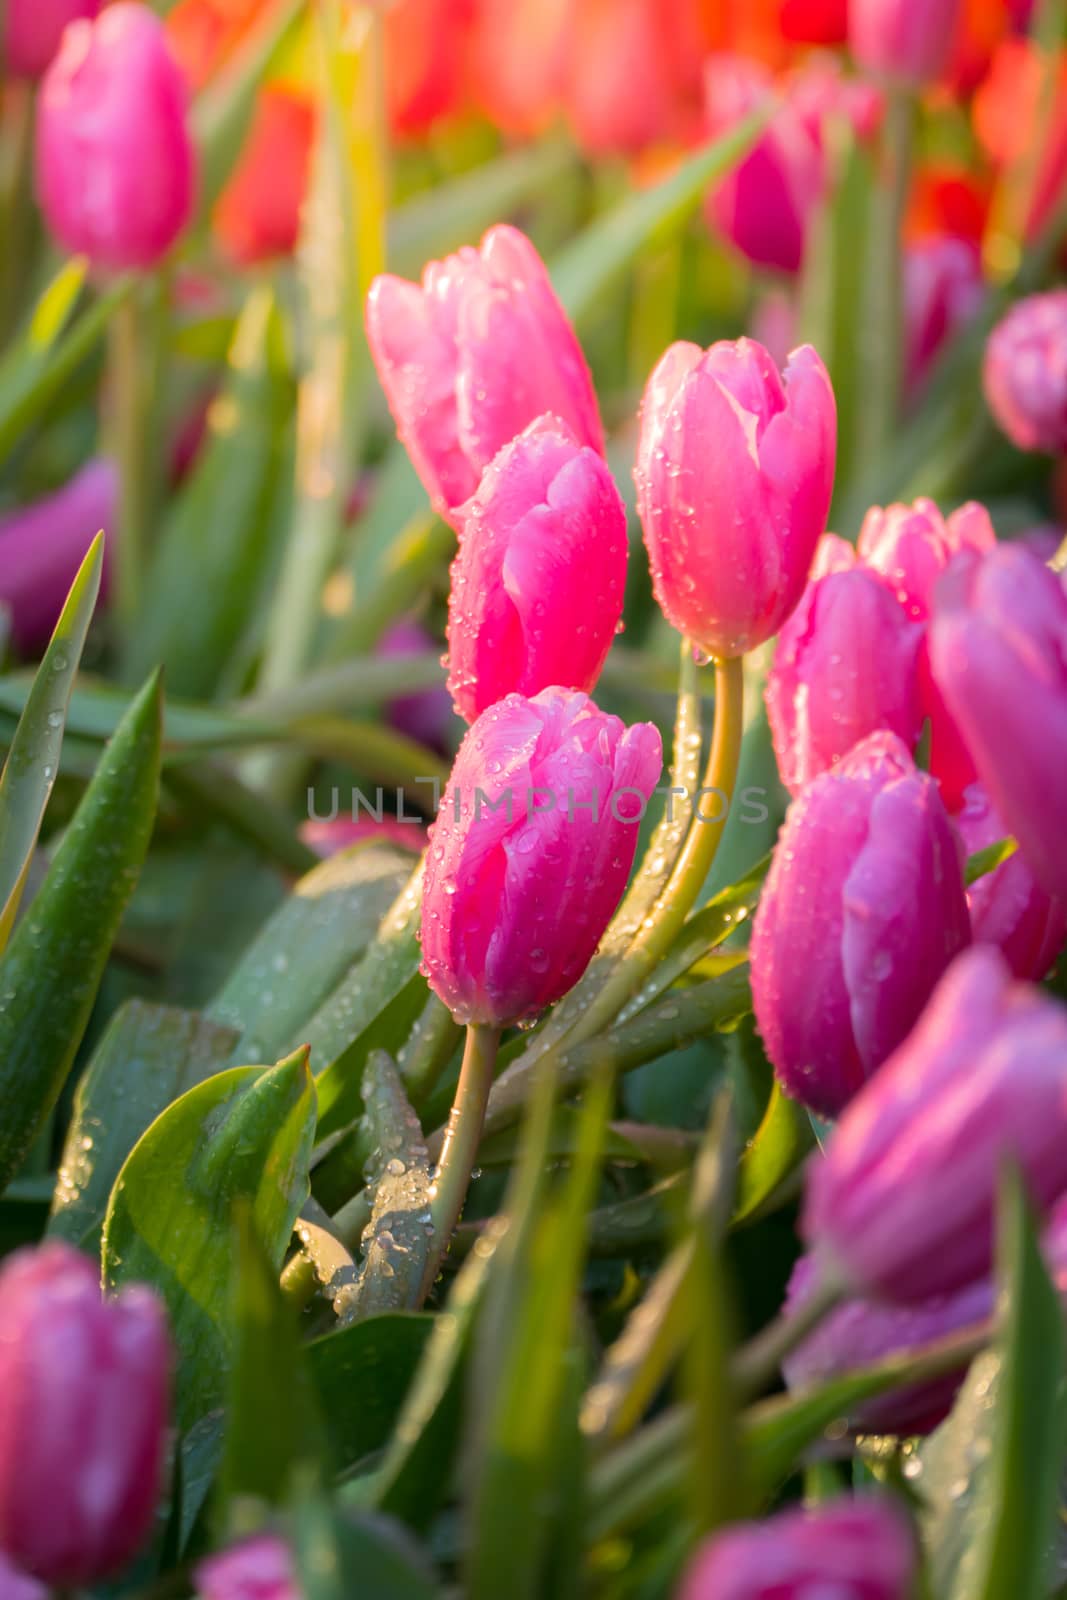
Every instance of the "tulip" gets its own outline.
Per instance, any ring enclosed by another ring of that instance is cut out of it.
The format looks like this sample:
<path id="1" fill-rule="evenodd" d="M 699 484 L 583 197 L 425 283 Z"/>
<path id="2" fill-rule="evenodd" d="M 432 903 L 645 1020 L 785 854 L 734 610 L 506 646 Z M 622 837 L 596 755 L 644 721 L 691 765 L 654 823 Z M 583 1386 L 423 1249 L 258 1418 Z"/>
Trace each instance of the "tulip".
<path id="1" fill-rule="evenodd" d="M 780 25 L 783 38 L 795 42 L 832 46 L 842 44 L 847 40 L 848 18 L 848 0 L 781 0 Z"/>
<path id="2" fill-rule="evenodd" d="M 513 693 L 484 712 L 466 734 L 430 834 L 422 917 L 423 974 L 459 1021 L 501 1026 L 535 1014 L 567 992 L 586 968 L 625 887 L 636 849 L 637 825 L 662 769 L 660 734 L 648 723 L 626 728 L 618 718 L 602 713 L 585 695 L 552 686 L 531 699 Z"/>
<path id="3" fill-rule="evenodd" d="M 694 0 L 572 0 L 565 50 L 564 100 L 578 145 L 590 156 L 635 155 L 657 141 L 684 132 L 687 91 L 691 93 L 693 122 L 696 118 L 701 50 L 699 21 Z"/>
<path id="4" fill-rule="evenodd" d="M 809 585 L 797 609 L 782 628 L 765 691 L 769 721 L 781 779 L 792 794 L 839 761 L 863 738 L 883 728 L 894 732 L 911 750 L 917 745 L 923 719 L 918 697 L 917 662 L 922 639 L 921 628 L 909 618 L 878 576 L 859 567 L 826 575 Z"/>
<path id="5" fill-rule="evenodd" d="M 474 493 L 483 471 L 499 451 L 540 415 L 551 414 L 570 426 L 579 442 L 603 453 L 603 435 L 592 381 L 578 342 L 532 244 L 515 229 L 503 224 L 488 231 L 477 250 L 469 247 L 426 268 L 420 286 L 387 274 L 374 280 L 367 301 L 367 329 L 374 360 L 401 437 L 437 511 L 446 516 Z"/>
<path id="6" fill-rule="evenodd" d="M 907 1521 L 888 1497 L 838 1498 L 815 1509 L 785 1511 L 762 1522 L 737 1524 L 712 1536 L 697 1551 L 679 1589 L 677 1600 L 832 1600 L 906 1600 L 911 1593 L 915 1566 L 915 1546 Z"/>
<path id="7" fill-rule="evenodd" d="M 454 723 L 450 697 L 443 685 L 399 695 L 387 703 L 386 712 L 389 723 L 401 734 L 433 750 L 445 751 L 451 748 Z M 401 618 L 387 629 L 378 646 L 377 653 L 382 658 L 400 658 L 432 652 L 440 647 L 423 626 L 413 618 Z"/>
<path id="8" fill-rule="evenodd" d="M 17 1250 L 0 1268 L 0 1549 L 21 1568 L 54 1587 L 73 1588 L 93 1584 L 123 1567 L 149 1537 L 160 1489 L 166 1433 L 169 1349 L 164 1312 L 156 1296 L 144 1287 L 129 1287 L 107 1301 L 101 1297 L 98 1276 L 89 1260 L 64 1242 L 51 1241 L 36 1249 Z"/>
<path id="9" fill-rule="evenodd" d="M 930 637 L 931 665 L 935 682 L 963 736 L 990 799 L 1045 892 L 1067 901 L 1067 855 L 1063 840 L 1063 820 L 1067 815 L 1067 586 L 1027 548 L 1003 545 L 982 557 L 969 553 L 958 558 L 937 588 Z"/>
<path id="10" fill-rule="evenodd" d="M 1058 454 L 1067 449 L 1067 288 L 1028 297 L 1018 302 L 995 327 L 986 344 L 982 381 L 987 402 L 1000 428 L 1020 449 Z"/>
<path id="11" fill-rule="evenodd" d="M 112 272 L 155 266 L 175 242 L 190 217 L 194 198 L 196 161 L 187 120 L 185 88 L 161 24 L 148 7 L 122 0 L 104 11 L 95 23 L 85 20 L 71 25 L 42 83 L 37 116 L 37 184 L 41 204 L 52 231 L 68 250 L 86 255 L 94 268 Z"/>
<path id="12" fill-rule="evenodd" d="M 3 33 L 3 59 L 6 70 L 14 77 L 37 79 L 43 74 L 54 56 L 67 25 L 75 20 L 96 18 L 103 0 L 7 0 Z"/>
<path id="13" fill-rule="evenodd" d="M 955 42 L 961 0 L 858 0 L 849 0 L 849 42 L 856 61 L 868 71 L 896 79 L 916 87 L 932 82 L 946 69 Z"/>
<path id="14" fill-rule="evenodd" d="M 304 95 L 274 84 L 261 91 L 248 138 L 236 167 L 220 199 L 214 217 L 216 231 L 233 260 L 244 266 L 279 256 L 291 255 L 298 240 L 301 210 L 307 187 L 316 121 L 314 104 Z"/>
<path id="15" fill-rule="evenodd" d="M 0 1600 L 48 1600 L 48 1589 L 34 1579 L 18 1571 L 0 1551 Z"/>
<path id="16" fill-rule="evenodd" d="M 709 655 L 726 658 L 748 652 L 775 634 L 798 603 L 818 541 L 824 531 L 832 490 L 836 444 L 836 414 L 832 388 L 824 366 L 810 345 L 793 352 L 781 376 L 764 349 L 749 339 L 714 344 L 706 353 L 688 342 L 671 345 L 652 374 L 644 394 L 635 478 L 639 507 L 657 600 L 672 624 Z"/>
<path id="17" fill-rule="evenodd" d="M 990 946 L 976 946 L 953 963 L 913 1032 L 843 1114 L 823 1157 L 810 1168 L 801 1230 L 825 1272 L 859 1292 L 911 1305 L 961 1288 L 991 1270 L 997 1180 L 1005 1161 L 1019 1165 L 1034 1203 L 1043 1211 L 1067 1189 L 1067 1146 L 1062 1135 L 1067 1109 L 1067 1011 L 1038 990 L 1014 981 L 1002 956 Z"/>
<path id="18" fill-rule="evenodd" d="M 970 938 L 959 843 L 932 779 L 915 767 L 903 743 L 892 733 L 877 733 L 860 742 L 835 768 L 817 777 L 790 805 L 756 914 L 750 950 L 754 1012 L 769 1057 L 787 1093 L 823 1115 L 836 1115 L 903 1040 L 943 971 Z"/>
<path id="19" fill-rule="evenodd" d="M 968 239 L 943 236 L 923 240 L 908 247 L 904 259 L 903 286 L 905 330 L 904 370 L 906 394 L 914 401 L 945 346 L 977 315 L 984 293 L 979 248 Z"/>
<path id="20" fill-rule="evenodd" d="M 1032 242 L 1055 217 L 1067 179 L 1067 53 L 1060 48 L 1054 57 L 1034 38 L 1003 38 L 994 52 L 990 68 L 973 99 L 973 122 L 976 136 L 990 162 L 999 170 L 1002 184 L 1028 196 L 1028 213 L 1021 220 L 1024 239 Z"/>
<path id="21" fill-rule="evenodd" d="M 604 459 L 549 417 L 536 421 L 497 455 L 461 515 L 459 549 L 452 567 L 449 627 L 450 672 L 448 684 L 457 713 L 471 722 L 490 705 L 514 691 L 530 697 L 552 684 L 587 691 L 594 687 L 617 630 L 623 606 L 628 552 L 625 508 Z"/>
<path id="22" fill-rule="evenodd" d="M 386 106 L 391 131 L 402 138 L 423 135 L 442 119 L 461 110 L 465 96 L 463 51 L 473 9 L 472 0 L 398 0 L 385 11 L 384 38 Z"/>
<path id="23" fill-rule="evenodd" d="M 47 643 L 78 570 L 97 532 L 111 532 L 115 526 L 118 496 L 118 475 L 112 463 L 100 458 L 87 464 L 64 488 L 32 504 L 0 517 L 0 606 L 10 611 L 12 639 L 22 654 L 32 654 Z"/>
<path id="24" fill-rule="evenodd" d="M 300 1600 L 302 1591 L 298 1583 L 290 1550 L 284 1540 L 272 1534 L 260 1534 L 201 1561 L 194 1571 L 198 1600 Z"/>
<path id="25" fill-rule="evenodd" d="M 320 857 L 327 858 L 358 844 L 371 843 L 389 843 L 419 855 L 426 844 L 426 830 L 420 823 L 383 815 L 380 821 L 373 817 L 340 816 L 328 819 L 309 819 L 300 825 L 299 834 L 302 841 Z"/>
<path id="26" fill-rule="evenodd" d="M 571 0 L 482 0 L 477 9 L 471 42 L 473 87 L 482 110 L 505 133 L 525 137 L 543 132 L 559 108 L 564 80 L 571 5 Z"/>
<path id="27" fill-rule="evenodd" d="M 1017 852 L 977 880 L 967 890 L 974 942 L 998 946 L 1016 978 L 1038 981 L 1050 971 L 1067 937 L 1067 905 L 1047 894 L 1037 882 L 1025 859 Z M 981 785 L 976 783 L 967 789 L 962 810 L 954 819 L 969 856 L 1003 840 L 1009 834 Z"/>

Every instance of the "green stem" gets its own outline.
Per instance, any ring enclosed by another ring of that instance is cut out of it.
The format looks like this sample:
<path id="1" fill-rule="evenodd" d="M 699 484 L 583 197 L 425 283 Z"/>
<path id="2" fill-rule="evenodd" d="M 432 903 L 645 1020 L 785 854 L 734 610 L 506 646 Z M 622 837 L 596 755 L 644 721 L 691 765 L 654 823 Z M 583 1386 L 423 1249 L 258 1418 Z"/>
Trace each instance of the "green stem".
<path id="1" fill-rule="evenodd" d="M 488 1102 L 501 1030 L 485 1024 L 469 1024 L 460 1075 L 452 1108 L 446 1128 L 430 1198 L 430 1208 L 433 1236 L 424 1277 L 424 1293 L 433 1284 L 462 1211 L 476 1159 Z"/>
<path id="2" fill-rule="evenodd" d="M 866 260 L 867 284 L 860 356 L 862 405 L 857 420 L 856 471 L 864 472 L 880 460 L 895 432 L 900 398 L 902 370 L 902 284 L 903 224 L 910 179 L 915 107 L 910 93 L 898 87 L 888 90 L 883 131 L 884 170 L 872 196 Z"/>
<path id="3" fill-rule="evenodd" d="M 30 258 L 31 231 L 34 219 L 30 175 L 32 168 L 34 97 L 32 87 L 27 83 L 11 81 L 7 85 L 10 113 L 7 131 L 7 159 L 3 166 L 0 200 L 0 235 L 5 243 L 0 255 L 0 347 L 18 323 L 27 265 Z"/>
<path id="4" fill-rule="evenodd" d="M 784 1312 L 739 1350 L 733 1365 L 733 1378 L 743 1398 L 756 1394 L 777 1376 L 783 1359 L 809 1335 L 842 1300 L 843 1288 L 831 1279 L 824 1279 L 813 1293 L 791 1312 Z"/>
<path id="5" fill-rule="evenodd" d="M 113 412 L 114 452 L 119 465 L 121 486 L 119 526 L 115 552 L 117 611 L 125 632 L 135 620 L 138 613 L 144 574 L 149 507 L 148 423 L 150 412 L 150 365 L 147 354 L 143 291 L 140 286 L 113 309 L 109 331 L 109 363 Z"/>

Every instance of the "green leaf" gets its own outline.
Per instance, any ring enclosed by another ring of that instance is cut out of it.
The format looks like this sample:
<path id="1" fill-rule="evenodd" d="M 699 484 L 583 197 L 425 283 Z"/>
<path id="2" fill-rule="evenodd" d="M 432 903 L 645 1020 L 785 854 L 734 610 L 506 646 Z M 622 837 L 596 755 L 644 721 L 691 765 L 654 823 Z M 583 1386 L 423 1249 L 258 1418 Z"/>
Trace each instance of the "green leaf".
<path id="1" fill-rule="evenodd" d="M 405 1529 L 386 1518 L 364 1514 L 356 1517 L 342 1517 L 324 1496 L 305 1500 L 295 1519 L 294 1542 L 301 1595 L 307 1600 L 349 1600 L 356 1593 L 378 1600 L 437 1600 L 440 1591 L 428 1560 Z"/>
<path id="2" fill-rule="evenodd" d="M 223 1400 L 233 1352 L 230 1298 L 233 1250 L 231 1224 L 235 1204 L 248 1202 L 254 1226 L 275 1270 L 279 1271 L 296 1217 L 308 1194 L 308 1170 L 315 1125 L 315 1094 L 304 1049 L 272 1068 L 240 1067 L 220 1073 L 183 1095 L 153 1123 L 132 1151 L 115 1184 L 103 1230 L 104 1279 L 110 1286 L 141 1280 L 157 1288 L 167 1304 L 175 1343 L 184 1355 L 176 1374 L 175 1416 L 184 1430 Z"/>
<path id="3" fill-rule="evenodd" d="M 152 678 L 136 698 L 106 750 L 36 896 L 19 923 L 0 962 L 0 1190 L 9 1182 L 61 1091 L 87 1023 L 111 945 L 145 857 L 155 818 L 160 758 L 161 690 L 158 678 Z"/>
<path id="4" fill-rule="evenodd" d="M 96 536 L 80 567 L 32 685 L 0 778 L 0 953 L 5 947 L 18 907 L 22 889 L 58 768 L 67 706 L 99 590 L 103 565 L 103 534 Z"/>
<path id="5" fill-rule="evenodd" d="M 134 999 L 124 1004 L 114 1016 L 78 1084 L 47 1230 L 95 1254 L 111 1189 L 131 1150 L 156 1117 L 188 1090 L 223 1069 L 232 1060 L 237 1033 L 198 1014 Z"/>
<path id="6" fill-rule="evenodd" d="M 968 887 L 991 872 L 1016 853 L 1019 843 L 1012 837 L 1007 837 L 988 846 L 972 854 L 966 862 L 965 880 Z"/>
<path id="7" fill-rule="evenodd" d="M 753 1138 L 745 1148 L 739 1164 L 736 1206 L 734 1217 L 735 1225 L 758 1220 L 770 1207 L 776 1194 L 798 1169 L 813 1147 L 815 1140 L 810 1121 L 802 1107 L 787 1097 L 775 1081 L 762 1121 Z"/>
<path id="8" fill-rule="evenodd" d="M 434 1332 L 436 1319 L 430 1314 L 393 1313 L 374 1316 L 327 1334 L 307 1345 L 307 1356 L 330 1440 L 332 1455 L 339 1470 L 346 1471 L 387 1445 L 413 1379 Z"/>

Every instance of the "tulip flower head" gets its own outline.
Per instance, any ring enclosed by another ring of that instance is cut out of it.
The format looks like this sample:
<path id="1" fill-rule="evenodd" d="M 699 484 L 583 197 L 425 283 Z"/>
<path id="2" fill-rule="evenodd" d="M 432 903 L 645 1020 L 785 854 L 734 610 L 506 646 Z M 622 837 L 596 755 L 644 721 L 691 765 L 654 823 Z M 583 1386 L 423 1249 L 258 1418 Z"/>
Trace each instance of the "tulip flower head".
<path id="1" fill-rule="evenodd" d="M 290 1549 L 284 1540 L 272 1534 L 260 1534 L 202 1560 L 195 1569 L 196 1592 L 200 1600 L 300 1600 L 301 1594 Z"/>
<path id="2" fill-rule="evenodd" d="M 1022 450 L 1060 454 L 1067 449 L 1067 288 L 1029 297 L 1015 304 L 994 329 L 987 342 L 983 370 L 984 391 L 989 408 L 1002 431 Z"/>
<path id="3" fill-rule="evenodd" d="M 0 604 L 10 612 L 12 639 L 21 653 L 30 654 L 47 643 L 78 570 L 95 536 L 101 531 L 111 535 L 116 529 L 118 498 L 118 475 L 113 462 L 101 458 L 87 464 L 64 486 L 52 494 L 0 517 Z M 105 544 L 105 581 L 110 567 L 109 552 Z"/>
<path id="4" fill-rule="evenodd" d="M 552 686 L 530 699 L 514 693 L 487 709 L 466 733 L 431 832 L 424 887 L 422 927 L 423 974 L 459 1021 L 503 1025 L 534 1015 L 567 992 L 584 972 L 626 885 L 636 848 L 637 825 L 660 774 L 663 754 L 658 730 L 646 723 L 627 728 L 618 718 L 602 713 L 585 695 Z"/>
<path id="5" fill-rule="evenodd" d="M 947 66 L 955 43 L 960 11 L 960 0 L 849 0 L 849 41 L 855 60 L 865 69 L 917 87 L 935 80 Z"/>
<path id="6" fill-rule="evenodd" d="M 1022 854 L 1017 851 L 992 870 L 973 882 L 967 891 L 974 943 L 997 945 L 1016 978 L 1039 981 L 1050 971 L 1067 937 L 1067 905 L 1042 889 Z M 1000 842 L 1010 834 L 980 783 L 968 787 L 962 809 L 954 818 L 968 857 Z"/>
<path id="7" fill-rule="evenodd" d="M 641 429 L 635 473 L 639 508 L 657 600 L 672 624 L 709 655 L 724 658 L 746 653 L 775 634 L 799 601 L 829 509 L 836 451 L 836 414 L 832 388 L 824 366 L 810 345 L 795 350 L 781 374 L 763 347 L 745 338 L 702 349 L 688 342 L 671 345 L 650 377 L 642 404 Z"/>
<path id="8" fill-rule="evenodd" d="M 458 714 L 472 722 L 486 707 L 514 691 L 530 697 L 553 684 L 588 691 L 594 687 L 616 632 L 623 606 L 628 552 L 625 508 L 604 459 L 552 418 L 540 418 L 502 450 L 486 470 L 477 491 L 459 515 L 459 549 L 452 568 L 449 631 L 449 686 Z"/>
<path id="9" fill-rule="evenodd" d="M 103 0 L 6 0 L 4 14 L 2 48 L 4 67 L 13 76 L 31 79 L 40 78 L 55 55 L 66 27 L 75 20 L 96 18 Z"/>

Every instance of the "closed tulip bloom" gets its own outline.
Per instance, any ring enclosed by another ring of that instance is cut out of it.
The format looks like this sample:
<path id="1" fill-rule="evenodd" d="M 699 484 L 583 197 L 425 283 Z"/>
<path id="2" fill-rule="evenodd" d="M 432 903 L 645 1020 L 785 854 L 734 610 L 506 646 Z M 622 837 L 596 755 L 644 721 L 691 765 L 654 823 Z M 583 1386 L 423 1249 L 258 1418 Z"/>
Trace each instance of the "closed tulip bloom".
<path id="1" fill-rule="evenodd" d="M 301 212 L 307 188 L 316 124 L 315 106 L 309 97 L 279 85 L 268 85 L 260 93 L 246 144 L 215 210 L 214 223 L 219 237 L 231 257 L 243 266 L 292 253 L 298 240 Z"/>
<path id="2" fill-rule="evenodd" d="M 422 922 L 423 974 L 459 1021 L 504 1025 L 535 1014 L 568 991 L 585 970 L 625 887 L 635 853 L 638 823 L 661 772 L 662 754 L 659 732 L 647 723 L 627 728 L 618 718 L 603 713 L 583 694 L 552 687 L 529 700 L 515 693 L 487 709 L 469 730 L 460 749 L 431 834 L 425 878 Z"/>
<path id="3" fill-rule="evenodd" d="M 768 714 L 781 779 L 793 795 L 820 773 L 832 767 L 865 737 L 883 728 L 897 734 L 911 750 L 918 741 L 923 719 L 918 696 L 917 665 L 922 629 L 907 616 L 880 578 L 860 567 L 830 573 L 809 585 L 797 609 L 782 628 L 765 691 Z"/>
<path id="4" fill-rule="evenodd" d="M 118 496 L 118 474 L 112 462 L 101 459 L 89 463 L 59 491 L 0 517 L 0 604 L 10 612 L 12 638 L 18 651 L 31 654 L 47 643 L 81 563 L 98 531 L 109 533 L 115 528 Z"/>
<path id="5" fill-rule="evenodd" d="M 905 331 L 904 370 L 906 395 L 914 401 L 943 349 L 963 327 L 973 320 L 981 306 L 984 290 L 979 249 L 973 240 L 941 235 L 909 245 L 904 258 L 903 287 Z"/>
<path id="6" fill-rule="evenodd" d="M 443 684 L 396 696 L 387 703 L 386 712 L 390 724 L 403 735 L 433 750 L 444 751 L 451 749 L 453 732 L 456 728 L 449 695 Z M 398 659 L 438 651 L 440 646 L 422 624 L 412 617 L 399 619 L 386 630 L 377 647 L 378 657 Z"/>
<path id="7" fill-rule="evenodd" d="M 1034 1203 L 1043 1211 L 1067 1189 L 1067 1011 L 1040 991 L 1014 981 L 999 951 L 978 945 L 953 963 L 913 1032 L 843 1114 L 823 1157 L 810 1167 L 801 1229 L 823 1268 L 860 1292 L 911 1305 L 961 1288 L 991 1270 L 997 1184 L 1005 1161 L 1018 1163 Z"/>
<path id="8" fill-rule="evenodd" d="M 934 81 L 947 67 L 956 39 L 961 0 L 849 0 L 849 42 L 856 61 L 867 70 L 918 86 Z"/>
<path id="9" fill-rule="evenodd" d="M 474 493 L 483 472 L 498 451 L 541 415 L 552 414 L 570 427 L 580 443 L 603 452 L 603 435 L 592 381 L 578 342 L 533 245 L 518 230 L 504 224 L 488 231 L 478 249 L 468 247 L 426 268 L 420 286 L 387 274 L 374 280 L 367 302 L 367 330 L 375 363 L 401 438 L 437 510 L 446 516 Z"/>
<path id="10" fill-rule="evenodd" d="M 983 384 L 987 403 L 999 427 L 1022 450 L 1059 454 L 1067 449 L 1067 289 L 1059 289 L 1020 300 L 995 327 L 987 340 L 983 370 Z"/>
<path id="11" fill-rule="evenodd" d="M 449 626 L 449 686 L 457 713 L 471 722 L 490 705 L 514 691 L 530 697 L 551 684 L 588 691 L 594 687 L 614 637 L 623 607 L 628 552 L 625 508 L 604 459 L 552 418 L 540 418 L 497 455 L 461 515 L 459 549 L 452 566 Z"/>
<path id="12" fill-rule="evenodd" d="M 36 1580 L 21 1572 L 0 1552 L 0 1600 L 49 1600 L 49 1592 L 46 1586 Z"/>
<path id="13" fill-rule="evenodd" d="M 188 124 L 185 85 L 167 44 L 162 24 L 148 7 L 123 0 L 107 8 L 95 22 L 83 21 L 71 25 L 42 84 L 37 113 L 37 188 L 50 229 L 68 250 L 86 255 L 94 268 L 111 272 L 152 267 L 168 252 L 189 220 L 194 201 L 196 161 Z"/>
<path id="14" fill-rule="evenodd" d="M 788 1510 L 766 1520 L 728 1527 L 708 1539 L 696 1553 L 678 1591 L 677 1600 L 832 1600 L 909 1600 L 915 1568 L 915 1546 L 906 1518 L 889 1499 L 872 1496 L 842 1497 L 811 1510 Z"/>
<path id="15" fill-rule="evenodd" d="M 799 602 L 830 505 L 836 450 L 836 414 L 833 392 L 824 366 L 810 345 L 794 351 L 781 375 L 761 345 L 745 339 L 714 344 L 706 352 L 689 342 L 672 344 L 654 371 L 645 390 L 635 476 L 638 501 L 656 597 L 670 622 L 709 655 L 726 658 L 748 652 L 775 634 Z"/>
<path id="16" fill-rule="evenodd" d="M 769 1057 L 787 1093 L 821 1114 L 836 1115 L 903 1040 L 942 973 L 970 938 L 959 842 L 931 777 L 917 770 L 906 748 L 894 734 L 878 732 L 860 743 L 834 768 L 816 778 L 790 805 L 755 918 L 750 953 L 755 1017 Z"/>
<path id="17" fill-rule="evenodd" d="M 103 0 L 7 0 L 3 30 L 3 59 L 5 68 L 12 76 L 33 79 L 41 77 L 55 54 L 67 24 L 79 19 L 96 18 Z"/>
<path id="18" fill-rule="evenodd" d="M 1063 821 L 1067 814 L 1067 591 L 1063 579 L 1022 546 L 1001 546 L 983 557 L 962 555 L 938 585 L 930 638 L 933 677 L 963 737 L 991 801 L 1043 889 L 1062 900 L 1067 899 L 1067 851 L 1064 847 Z"/>
<path id="19" fill-rule="evenodd" d="M 130 1286 L 108 1301 L 101 1297 L 98 1274 L 89 1260 L 64 1242 L 51 1241 L 37 1249 L 16 1251 L 0 1268 L 0 1548 L 20 1567 L 54 1587 L 74 1588 L 92 1584 L 122 1568 L 149 1537 L 160 1489 L 166 1435 L 170 1354 L 164 1311 L 156 1296 L 145 1288 Z"/>
<path id="20" fill-rule="evenodd" d="M 1039 981 L 1049 972 L 1063 947 L 1067 930 L 1067 905 L 1043 891 L 1024 858 L 1018 851 L 968 887 L 968 899 L 974 942 L 997 945 L 1017 978 Z M 954 819 L 969 857 L 1007 838 L 1009 831 L 997 814 L 981 784 L 975 783 L 966 792 L 963 808 Z"/>
<path id="21" fill-rule="evenodd" d="M 301 1600 L 302 1591 L 298 1582 L 290 1549 L 284 1540 L 272 1534 L 260 1534 L 200 1561 L 194 1572 L 198 1600 Z"/>

